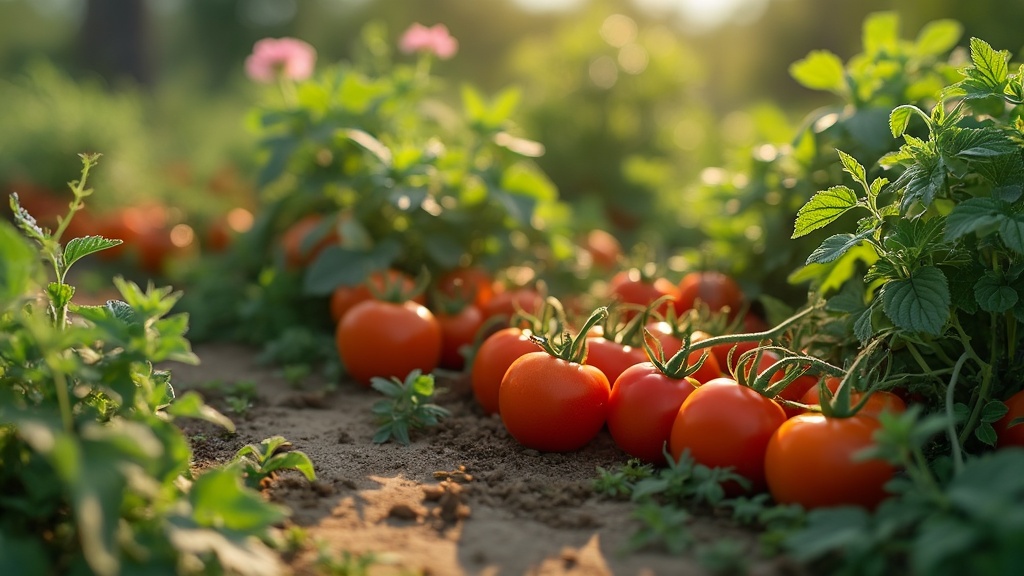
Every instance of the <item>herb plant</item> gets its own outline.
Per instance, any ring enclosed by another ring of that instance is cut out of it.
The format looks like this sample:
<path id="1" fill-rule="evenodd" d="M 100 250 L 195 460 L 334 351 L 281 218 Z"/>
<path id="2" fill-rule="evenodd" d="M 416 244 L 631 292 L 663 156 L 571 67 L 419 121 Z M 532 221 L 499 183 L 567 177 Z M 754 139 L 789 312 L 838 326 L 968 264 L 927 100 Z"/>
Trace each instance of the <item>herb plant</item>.
<path id="1" fill-rule="evenodd" d="M 435 392 L 434 376 L 414 369 L 403 381 L 395 376 L 390 379 L 376 377 L 371 380 L 371 387 L 387 397 L 375 403 L 372 409 L 380 425 L 373 438 L 374 443 L 385 443 L 392 438 L 404 445 L 410 444 L 410 431 L 435 426 L 450 413 L 447 409 L 430 402 Z"/>

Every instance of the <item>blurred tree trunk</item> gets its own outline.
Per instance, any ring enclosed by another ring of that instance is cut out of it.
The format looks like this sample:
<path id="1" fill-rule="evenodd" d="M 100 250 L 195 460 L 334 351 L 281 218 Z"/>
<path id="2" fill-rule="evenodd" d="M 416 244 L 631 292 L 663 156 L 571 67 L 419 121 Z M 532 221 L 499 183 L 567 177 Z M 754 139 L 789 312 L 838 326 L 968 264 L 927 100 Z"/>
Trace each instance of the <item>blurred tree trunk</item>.
<path id="1" fill-rule="evenodd" d="M 88 0 L 85 14 L 79 34 L 80 59 L 82 67 L 96 72 L 111 82 L 129 79 L 141 86 L 150 87 L 155 79 L 151 56 L 150 33 L 151 27 L 145 0 Z"/>

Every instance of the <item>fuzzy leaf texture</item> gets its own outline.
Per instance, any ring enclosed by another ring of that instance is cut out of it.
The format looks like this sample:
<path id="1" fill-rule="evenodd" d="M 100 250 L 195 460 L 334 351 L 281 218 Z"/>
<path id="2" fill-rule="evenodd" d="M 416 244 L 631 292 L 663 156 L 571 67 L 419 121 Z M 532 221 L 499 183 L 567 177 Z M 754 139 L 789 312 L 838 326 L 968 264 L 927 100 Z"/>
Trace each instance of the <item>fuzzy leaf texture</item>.
<path id="1" fill-rule="evenodd" d="M 851 188 L 840 185 L 816 193 L 811 198 L 798 212 L 795 223 L 792 238 L 798 238 L 821 228 L 833 222 L 850 209 L 858 205 L 858 199 L 856 194 Z"/>
<path id="2" fill-rule="evenodd" d="M 951 299 L 947 280 L 944 274 L 938 267 L 926 266 L 912 272 L 909 278 L 891 281 L 885 284 L 882 289 L 883 310 L 896 326 L 905 330 L 939 336 L 949 317 Z"/>
<path id="3" fill-rule="evenodd" d="M 834 261 L 841 257 L 852 248 L 861 242 L 872 233 L 868 231 L 856 235 L 847 233 L 834 235 L 824 240 L 822 244 L 809 255 L 806 262 L 807 264 L 818 263 L 826 263 Z"/>
<path id="4" fill-rule="evenodd" d="M 990 270 L 974 284 L 974 293 L 981 310 L 992 313 L 1003 313 L 1013 308 L 1019 300 L 1019 295 L 1015 289 L 1006 283 L 1005 277 L 1001 274 Z"/>
<path id="5" fill-rule="evenodd" d="M 67 269 L 76 261 L 88 255 L 108 249 L 122 244 L 124 242 L 119 239 L 110 239 L 99 236 L 86 236 L 69 240 L 64 249 L 64 264 Z"/>

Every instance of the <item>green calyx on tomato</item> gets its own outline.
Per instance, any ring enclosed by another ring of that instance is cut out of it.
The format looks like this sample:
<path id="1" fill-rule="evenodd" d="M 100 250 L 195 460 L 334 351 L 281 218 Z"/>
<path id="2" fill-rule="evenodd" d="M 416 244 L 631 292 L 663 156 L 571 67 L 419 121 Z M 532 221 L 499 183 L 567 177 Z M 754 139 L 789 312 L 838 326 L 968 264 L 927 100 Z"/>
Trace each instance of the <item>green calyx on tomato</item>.
<path id="1" fill-rule="evenodd" d="M 608 307 L 599 307 L 590 315 L 576 337 L 573 337 L 569 331 L 563 329 L 563 323 L 559 319 L 554 336 L 548 337 L 535 334 L 531 335 L 531 340 L 537 344 L 545 351 L 552 356 L 572 363 L 584 364 L 587 353 L 587 336 L 591 329 L 604 320 L 608 314 Z M 561 308 L 555 299 L 549 298 L 549 306 Z"/>

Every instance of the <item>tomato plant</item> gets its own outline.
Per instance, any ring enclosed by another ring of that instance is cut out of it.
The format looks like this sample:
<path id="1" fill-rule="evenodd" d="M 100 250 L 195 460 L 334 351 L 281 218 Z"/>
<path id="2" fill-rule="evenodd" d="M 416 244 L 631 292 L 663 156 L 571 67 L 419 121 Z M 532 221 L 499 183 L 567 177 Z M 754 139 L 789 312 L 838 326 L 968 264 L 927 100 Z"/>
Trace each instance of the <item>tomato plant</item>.
<path id="1" fill-rule="evenodd" d="M 777 403 L 754 390 L 727 378 L 720 378 L 703 384 L 685 399 L 679 409 L 672 426 L 669 445 L 672 456 L 677 459 L 687 450 L 696 461 L 709 467 L 728 467 L 751 482 L 755 492 L 765 487 L 764 463 L 766 446 L 773 433 L 786 419 L 785 412 Z"/>
<path id="2" fill-rule="evenodd" d="M 848 505 L 853 505 L 873 509 L 888 496 L 884 486 L 895 475 L 895 468 L 887 462 L 876 458 L 860 460 L 858 453 L 874 446 L 873 434 L 882 427 L 877 419 L 864 416 L 833 418 L 818 414 L 802 414 L 789 419 L 780 425 L 768 442 L 764 464 L 766 481 L 772 497 L 781 504 L 799 504 L 808 509 Z"/>
<path id="3" fill-rule="evenodd" d="M 646 329 L 657 341 L 660 345 L 665 358 L 669 358 L 684 347 L 684 338 L 674 332 L 670 323 L 663 321 L 657 321 L 647 323 Z M 695 365 L 703 357 L 703 362 L 697 370 L 689 376 L 701 383 L 723 376 L 721 365 L 716 357 L 712 354 L 705 355 L 703 351 L 695 350 L 689 353 L 688 362 Z M 689 336 L 692 342 L 698 342 L 708 336 L 698 331 L 694 331 Z"/>
<path id="4" fill-rule="evenodd" d="M 877 390 L 868 394 L 858 391 L 850 391 L 848 401 L 851 407 L 857 407 L 857 414 L 868 416 L 876 416 L 883 412 L 904 412 L 907 406 L 905 401 L 899 396 L 892 392 L 883 390 Z M 822 391 L 818 386 L 813 386 L 805 391 L 798 401 L 809 406 L 817 406 L 821 405 Z M 824 385 L 833 396 L 837 391 L 842 381 L 840 377 L 827 377 L 824 381 Z M 826 397 L 826 402 L 832 401 L 832 397 Z"/>
<path id="5" fill-rule="evenodd" d="M 522 445 L 541 451 L 564 452 L 580 449 L 592 440 L 606 424 L 610 384 L 605 374 L 595 367 L 583 363 L 586 353 L 586 332 L 607 313 L 605 309 L 599 309 L 581 330 L 581 336 L 574 338 L 562 335 L 542 341 L 543 351 L 530 352 L 516 359 L 506 371 L 499 388 L 499 413 L 508 432 Z"/>
<path id="6" fill-rule="evenodd" d="M 442 348 L 442 333 L 436 317 L 426 307 L 413 301 L 395 302 L 371 299 L 357 304 L 344 315 L 336 328 L 336 342 L 340 358 L 348 374 L 365 386 L 370 386 L 373 377 L 403 379 L 415 369 L 428 374 L 438 366 Z"/>
<path id="7" fill-rule="evenodd" d="M 531 331 L 516 327 L 506 327 L 488 336 L 479 346 L 474 356 L 470 374 L 474 397 L 487 415 L 499 412 L 499 387 L 508 368 L 514 360 L 527 353 L 538 351 L 538 345 L 531 340 Z"/>
<path id="8" fill-rule="evenodd" d="M 998 447 L 1003 448 L 1010 446 L 1017 446 L 1024 447 L 1024 411 L 1024 391 L 1019 391 L 1008 398 L 1005 402 L 1007 412 L 995 425 L 998 441 Z"/>
<path id="9" fill-rule="evenodd" d="M 392 299 L 397 298 L 401 295 L 410 295 L 414 301 L 425 305 L 426 299 L 423 294 L 413 294 L 417 286 L 415 278 L 403 272 L 391 269 L 371 273 L 365 282 L 354 286 L 339 286 L 332 292 L 329 304 L 331 317 L 335 323 L 339 322 L 346 312 L 356 304 L 365 300 L 375 298 L 375 292 L 382 299 Z"/>

